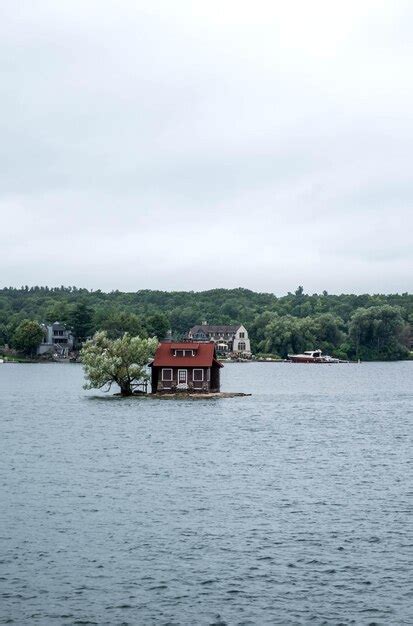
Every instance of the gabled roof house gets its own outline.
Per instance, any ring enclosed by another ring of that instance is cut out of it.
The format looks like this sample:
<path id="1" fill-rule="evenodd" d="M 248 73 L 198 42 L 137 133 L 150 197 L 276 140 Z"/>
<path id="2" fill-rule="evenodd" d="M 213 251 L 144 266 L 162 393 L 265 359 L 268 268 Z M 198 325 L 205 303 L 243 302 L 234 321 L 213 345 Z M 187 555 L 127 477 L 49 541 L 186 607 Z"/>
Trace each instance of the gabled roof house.
<path id="1" fill-rule="evenodd" d="M 220 392 L 220 369 L 222 365 L 217 360 L 214 342 L 178 342 L 166 341 L 159 344 L 153 361 L 150 365 L 152 372 L 151 378 L 152 388 L 152 393 L 170 393 L 180 391 L 195 393 Z"/>
<path id="2" fill-rule="evenodd" d="M 62 356 L 67 356 L 70 351 L 73 350 L 74 344 L 74 336 L 72 332 L 67 329 L 65 325 L 57 321 L 52 324 L 46 325 L 42 323 L 43 337 L 42 341 L 37 348 L 37 354 L 40 355 L 50 352 L 51 353 L 56 353 Z"/>
<path id="3" fill-rule="evenodd" d="M 195 341 L 213 341 L 216 345 L 218 353 L 230 353 L 232 352 L 247 355 L 251 355 L 251 348 L 247 330 L 242 324 L 230 325 L 210 325 L 204 322 L 200 325 L 193 326 L 188 333 L 188 337 Z"/>

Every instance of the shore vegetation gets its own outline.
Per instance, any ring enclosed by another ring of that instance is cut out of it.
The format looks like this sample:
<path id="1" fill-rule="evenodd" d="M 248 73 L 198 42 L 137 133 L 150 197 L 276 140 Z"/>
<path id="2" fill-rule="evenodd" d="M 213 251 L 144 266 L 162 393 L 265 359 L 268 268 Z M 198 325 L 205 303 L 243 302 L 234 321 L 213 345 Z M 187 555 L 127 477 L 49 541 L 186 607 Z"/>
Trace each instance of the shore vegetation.
<path id="1" fill-rule="evenodd" d="M 192 326 L 206 320 L 211 324 L 244 324 L 248 330 L 254 354 L 270 354 L 284 359 L 288 353 L 299 353 L 305 350 L 317 349 L 342 359 L 391 360 L 408 358 L 412 347 L 413 305 L 413 294 L 330 294 L 325 291 L 320 294 L 307 294 L 301 286 L 294 291 L 280 297 L 270 293 L 258 293 L 245 289 L 216 289 L 198 292 L 170 292 L 147 290 L 132 292 L 113 291 L 108 293 L 99 290 L 91 291 L 74 287 L 26 287 L 0 289 L 0 346 L 5 344 L 16 348 L 15 330 L 24 319 L 50 323 L 59 320 L 74 332 L 79 344 L 98 331 L 105 331 L 109 339 L 119 339 L 126 332 L 132 336 L 164 338 L 168 329 L 172 330 L 172 338 L 181 339 Z"/>
<path id="2" fill-rule="evenodd" d="M 12 341 L 17 350 L 21 352 L 26 356 L 34 357 L 38 346 L 44 337 L 42 328 L 37 321 L 28 319 L 23 319 L 17 326 L 13 334 Z"/>

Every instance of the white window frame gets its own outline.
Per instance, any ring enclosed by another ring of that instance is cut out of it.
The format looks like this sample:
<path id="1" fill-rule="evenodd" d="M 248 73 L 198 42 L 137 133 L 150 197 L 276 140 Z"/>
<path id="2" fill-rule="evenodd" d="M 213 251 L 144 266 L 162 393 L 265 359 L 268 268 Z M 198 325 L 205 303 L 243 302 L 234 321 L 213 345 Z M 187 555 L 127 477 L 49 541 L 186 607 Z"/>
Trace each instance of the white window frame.
<path id="1" fill-rule="evenodd" d="M 173 369 L 171 368 L 163 368 L 162 371 L 162 382 L 172 382 L 173 380 Z M 171 372 L 171 377 L 172 378 L 168 379 L 164 377 L 164 372 L 168 372 L 166 371 Z"/>
<path id="2" fill-rule="evenodd" d="M 192 378 L 194 383 L 197 382 L 204 382 L 204 370 L 201 368 L 194 368 L 193 371 Z M 195 374 L 196 370 L 198 372 L 200 371 L 202 375 L 201 379 L 196 379 L 195 381 Z"/>
<path id="3" fill-rule="evenodd" d="M 178 378 L 177 379 L 178 385 L 183 384 L 187 384 L 188 382 L 188 373 L 187 369 L 178 369 L 178 375 L 177 373 Z M 183 381 L 180 380 L 180 374 L 181 372 L 185 372 L 185 380 Z"/>
<path id="4" fill-rule="evenodd" d="M 173 354 L 174 358 L 175 357 L 177 356 L 177 352 L 182 352 L 182 357 L 191 356 L 195 356 L 195 351 L 191 349 L 192 350 L 180 349 L 178 350 L 174 349 Z"/>

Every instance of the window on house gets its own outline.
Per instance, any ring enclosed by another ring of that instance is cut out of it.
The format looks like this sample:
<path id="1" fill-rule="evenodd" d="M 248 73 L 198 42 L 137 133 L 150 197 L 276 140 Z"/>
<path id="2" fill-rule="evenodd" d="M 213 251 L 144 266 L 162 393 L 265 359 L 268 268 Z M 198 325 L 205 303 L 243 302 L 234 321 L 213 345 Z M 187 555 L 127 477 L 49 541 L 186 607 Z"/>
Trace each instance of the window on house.
<path id="1" fill-rule="evenodd" d="M 185 370 L 179 370 L 178 375 L 178 382 L 181 383 L 186 383 L 187 381 L 187 371 Z"/>
<path id="2" fill-rule="evenodd" d="M 194 369 L 193 372 L 193 381 L 195 382 L 197 381 L 202 382 L 204 378 L 203 375 L 203 369 Z"/>
<path id="3" fill-rule="evenodd" d="M 243 339 L 245 338 L 245 334 L 244 332 L 240 332 L 239 335 L 240 338 Z"/>
<path id="4" fill-rule="evenodd" d="M 245 350 L 246 349 L 246 345 L 245 342 L 239 342 L 238 345 L 238 350 L 241 351 Z"/>
<path id="5" fill-rule="evenodd" d="M 172 381 L 173 378 L 172 373 L 172 369 L 162 369 L 162 381 Z"/>

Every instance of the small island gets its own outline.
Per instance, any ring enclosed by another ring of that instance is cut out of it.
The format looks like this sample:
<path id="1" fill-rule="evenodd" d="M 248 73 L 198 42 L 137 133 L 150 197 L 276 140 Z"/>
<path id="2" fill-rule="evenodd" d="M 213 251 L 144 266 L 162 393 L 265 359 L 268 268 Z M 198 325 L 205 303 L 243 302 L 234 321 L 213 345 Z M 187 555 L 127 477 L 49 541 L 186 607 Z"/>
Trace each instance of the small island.
<path id="1" fill-rule="evenodd" d="M 105 332 L 101 332 L 85 343 L 81 353 L 81 357 L 87 381 L 84 386 L 85 390 L 94 388 L 110 391 L 114 383 L 120 388 L 119 397 L 140 397 L 147 394 L 149 378 L 151 381 L 151 397 L 188 398 L 192 397 L 205 398 L 232 398 L 251 394 L 235 392 L 220 392 L 220 371 L 223 366 L 217 359 L 215 342 L 195 342 L 191 340 L 184 342 L 177 342 L 167 339 L 159 343 L 156 338 L 131 337 L 127 332 L 118 340 L 111 340 Z"/>

